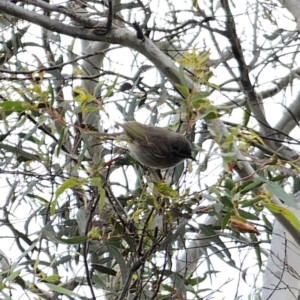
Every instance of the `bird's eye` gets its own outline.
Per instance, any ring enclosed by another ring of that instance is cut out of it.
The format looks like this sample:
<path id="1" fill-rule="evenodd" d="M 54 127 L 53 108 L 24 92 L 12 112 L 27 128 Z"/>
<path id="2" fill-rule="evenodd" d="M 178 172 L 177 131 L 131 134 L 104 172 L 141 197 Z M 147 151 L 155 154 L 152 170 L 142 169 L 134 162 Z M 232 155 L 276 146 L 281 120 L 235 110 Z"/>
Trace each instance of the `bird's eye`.
<path id="1" fill-rule="evenodd" d="M 176 156 L 181 157 L 186 157 L 186 156 L 183 152 L 182 148 L 178 146 L 173 146 L 172 149 L 172 151 Z"/>
<path id="2" fill-rule="evenodd" d="M 177 157 L 186 158 L 191 158 L 191 148 L 187 145 L 186 149 L 185 147 L 181 147 L 178 145 L 173 145 L 172 147 L 172 151 Z"/>
<path id="3" fill-rule="evenodd" d="M 173 146 L 172 148 L 172 152 L 180 152 L 180 148 L 177 146 Z"/>

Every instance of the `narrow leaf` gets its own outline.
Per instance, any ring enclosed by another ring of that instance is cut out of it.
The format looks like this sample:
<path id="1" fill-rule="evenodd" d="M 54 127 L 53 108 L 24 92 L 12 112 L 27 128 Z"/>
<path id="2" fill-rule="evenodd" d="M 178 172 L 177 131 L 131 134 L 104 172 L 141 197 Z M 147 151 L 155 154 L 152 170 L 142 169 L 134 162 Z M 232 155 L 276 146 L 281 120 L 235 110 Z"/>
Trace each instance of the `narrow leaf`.
<path id="1" fill-rule="evenodd" d="M 61 294 L 65 294 L 65 295 L 77 297 L 79 298 L 83 297 L 78 294 L 73 292 L 58 285 L 53 284 L 49 283 L 45 283 L 45 285 L 49 287 L 50 290 L 57 292 Z"/>
<path id="2" fill-rule="evenodd" d="M 180 64 L 179 71 L 179 75 L 180 81 L 182 85 L 185 89 L 189 90 L 189 88 L 185 77 L 184 70 L 183 66 L 181 65 Z"/>
<path id="3" fill-rule="evenodd" d="M 262 201 L 263 205 L 267 207 L 272 213 L 280 214 L 284 216 L 287 221 L 295 228 L 300 232 L 300 224 L 299 220 L 295 215 L 293 212 L 286 208 L 285 207 L 274 204 L 270 201 Z"/>
<path id="4" fill-rule="evenodd" d="M 278 184 L 274 182 L 270 181 L 265 184 L 265 188 L 271 193 L 277 197 L 281 200 L 288 206 L 290 206 L 298 210 L 299 210 L 299 207 L 298 207 L 293 199 L 293 197 L 287 194 L 283 188 Z"/>
<path id="5" fill-rule="evenodd" d="M 125 282 L 128 269 L 127 271 L 127 269 L 123 256 L 120 251 L 117 247 L 113 245 L 108 243 L 107 246 L 108 251 L 111 255 L 111 256 L 115 258 L 120 267 L 122 276 L 123 282 Z"/>
<path id="6" fill-rule="evenodd" d="M 116 276 L 117 272 L 114 270 L 110 268 L 104 266 L 95 263 L 91 265 L 94 269 L 101 273 L 110 275 L 115 276 Z"/>

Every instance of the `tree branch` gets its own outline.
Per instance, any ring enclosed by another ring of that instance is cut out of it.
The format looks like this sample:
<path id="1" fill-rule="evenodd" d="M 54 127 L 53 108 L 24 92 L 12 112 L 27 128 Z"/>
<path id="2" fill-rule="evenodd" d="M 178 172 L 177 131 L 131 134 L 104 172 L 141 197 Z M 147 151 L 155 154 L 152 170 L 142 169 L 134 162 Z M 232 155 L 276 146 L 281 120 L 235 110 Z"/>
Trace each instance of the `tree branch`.
<path id="1" fill-rule="evenodd" d="M 0 10 L 5 13 L 18 17 L 53 31 L 77 38 L 96 41 L 101 41 L 113 44 L 118 44 L 135 50 L 142 54 L 147 58 L 174 84 L 180 83 L 179 71 L 173 61 L 168 57 L 149 39 L 145 37 L 145 42 L 141 42 L 136 36 L 136 32 L 131 32 L 127 29 L 118 27 L 113 24 L 110 31 L 106 34 L 100 35 L 95 34 L 92 30 L 88 30 L 84 28 L 64 24 L 60 22 L 51 19 L 47 17 L 25 9 L 5 0 L 0 0 Z M 239 61 L 243 87 L 251 105 L 255 105 L 257 102 L 256 96 L 250 81 L 248 74 L 248 69 L 245 63 L 235 30 L 231 39 L 229 35 L 229 37 L 232 43 L 233 53 Z M 250 164 L 234 144 L 230 152 L 234 153 L 238 163 L 235 168 L 241 178 L 256 177 L 255 172 Z M 229 133 L 224 124 L 219 119 L 207 120 L 207 124 L 210 132 L 220 145 L 224 143 Z M 290 233 L 300 246 L 300 237 L 299 233 L 291 224 L 291 223 L 280 214 L 277 214 L 276 217 L 280 222 Z M 228 26 L 233 29 L 235 28 L 234 22 L 227 1 L 223 1 L 228 15 Z M 200 86 L 186 75 L 186 81 L 189 89 L 196 91 L 200 91 Z M 265 121 L 265 117 L 261 114 L 257 119 L 266 126 L 269 124 Z M 282 205 L 279 199 L 273 196 L 272 201 L 277 205 Z M 107 22 L 99 22 L 99 27 L 105 28 Z"/>
<path id="2" fill-rule="evenodd" d="M 270 148 L 277 152 L 279 152 L 285 157 L 291 160 L 295 160 L 298 158 L 298 154 L 278 141 L 278 135 L 276 130 L 268 123 L 262 110 L 261 111 L 259 100 L 252 84 L 249 77 L 249 69 L 245 62 L 241 45 L 237 36 L 235 27 L 234 18 L 232 14 L 227 0 L 223 0 L 223 7 L 226 13 L 226 27 L 227 35 L 228 39 L 231 44 L 233 53 L 238 65 L 241 76 L 241 83 L 249 106 L 260 126 L 262 134 L 266 137 L 265 142 Z"/>

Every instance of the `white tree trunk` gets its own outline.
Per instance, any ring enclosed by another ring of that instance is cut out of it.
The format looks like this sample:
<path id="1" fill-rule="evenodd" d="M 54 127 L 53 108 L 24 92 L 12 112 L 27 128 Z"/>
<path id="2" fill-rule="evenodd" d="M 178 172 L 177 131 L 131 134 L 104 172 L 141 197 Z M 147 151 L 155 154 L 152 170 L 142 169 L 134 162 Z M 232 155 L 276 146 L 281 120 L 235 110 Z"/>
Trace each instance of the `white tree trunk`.
<path id="1" fill-rule="evenodd" d="M 285 8 L 294 16 L 297 23 L 297 28 L 299 31 L 300 27 L 300 4 L 299 0 L 278 0 L 279 3 Z"/>
<path id="2" fill-rule="evenodd" d="M 300 249 L 298 245 L 285 228 L 276 220 L 275 221 L 272 236 L 271 248 L 265 271 L 263 283 L 262 300 L 290 300 L 299 299 L 300 293 Z M 295 202 L 296 201 L 300 207 L 300 191 L 294 195 Z M 289 208 L 297 216 L 300 220 L 300 210 Z"/>

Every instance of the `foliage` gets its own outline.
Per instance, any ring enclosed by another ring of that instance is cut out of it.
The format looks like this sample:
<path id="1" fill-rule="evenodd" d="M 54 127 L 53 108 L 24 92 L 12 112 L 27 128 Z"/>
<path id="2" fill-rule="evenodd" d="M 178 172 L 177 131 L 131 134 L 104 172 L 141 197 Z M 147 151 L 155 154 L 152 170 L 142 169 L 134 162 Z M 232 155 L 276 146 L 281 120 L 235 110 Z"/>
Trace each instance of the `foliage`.
<path id="1" fill-rule="evenodd" d="M 3 11 L 0 22 L 2 33 L 1 45 L 0 140 L 2 207 L 1 264 L 0 299 L 172 299 L 223 299 L 227 286 L 236 292 L 235 299 L 243 298 L 245 285 L 252 299 L 259 299 L 261 286 L 258 282 L 264 267 L 272 225 L 271 213 L 287 219 L 296 232 L 300 231 L 299 221 L 293 212 L 280 204 L 298 208 L 290 194 L 299 189 L 299 160 L 289 148 L 291 144 L 297 149 L 297 123 L 300 118 L 300 112 L 288 109 L 297 100 L 295 88 L 299 82 L 300 71 L 297 67 L 299 35 L 282 22 L 290 14 L 283 8 L 274 8 L 277 1 L 237 3 L 222 8 L 196 1 L 113 1 L 114 14 L 106 5 L 87 0 L 84 8 L 68 2 L 23 1 L 6 4 L 0 0 L 7 10 L 11 5 L 24 10 L 23 16 Z M 175 130 L 185 135 L 193 142 L 195 162 L 187 161 L 170 170 L 153 170 L 142 166 L 131 158 L 115 123 L 131 119 Z M 46 22 L 58 21 L 77 29 L 61 35 L 57 28 L 50 31 Z M 80 46 L 79 31 L 85 32 L 87 41 L 98 34 L 99 40 Z M 231 286 L 226 270 L 230 268 L 238 279 Z M 44 17 L 44 23 L 31 17 L 31 12 Z M 105 26 L 100 27 L 98 19 L 105 16 Z M 161 56 L 150 56 L 154 46 Z M 127 41 L 118 36 L 118 32 L 127 33 Z M 246 163 L 254 173 L 247 173 Z M 287 123 L 294 123 L 291 129 L 286 128 Z"/>

